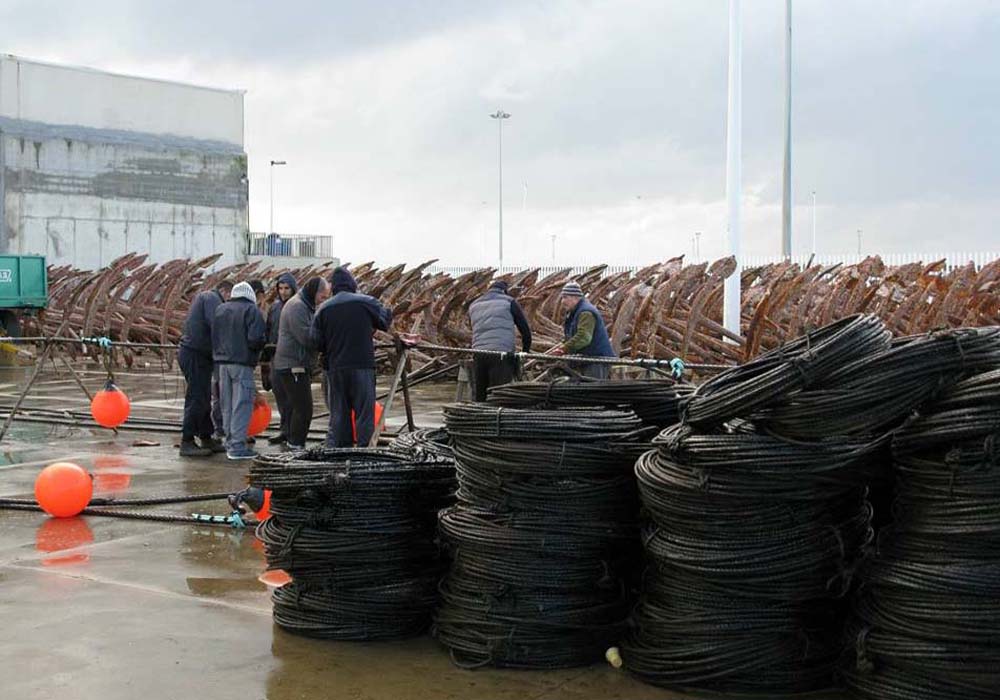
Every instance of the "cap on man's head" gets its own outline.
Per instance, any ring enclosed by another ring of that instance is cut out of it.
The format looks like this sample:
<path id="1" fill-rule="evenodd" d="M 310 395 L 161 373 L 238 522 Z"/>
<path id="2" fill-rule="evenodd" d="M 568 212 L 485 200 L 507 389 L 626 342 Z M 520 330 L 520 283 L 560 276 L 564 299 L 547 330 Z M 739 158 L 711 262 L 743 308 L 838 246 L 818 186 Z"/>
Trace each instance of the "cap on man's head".
<path id="1" fill-rule="evenodd" d="M 578 298 L 582 298 L 584 295 L 583 291 L 579 284 L 575 281 L 572 280 L 565 283 L 560 293 L 562 296 Z"/>
<path id="2" fill-rule="evenodd" d="M 509 290 L 509 285 L 507 281 L 501 280 L 496 280 L 490 285 L 490 289 L 494 289 L 499 291 L 505 294 L 507 294 Z"/>

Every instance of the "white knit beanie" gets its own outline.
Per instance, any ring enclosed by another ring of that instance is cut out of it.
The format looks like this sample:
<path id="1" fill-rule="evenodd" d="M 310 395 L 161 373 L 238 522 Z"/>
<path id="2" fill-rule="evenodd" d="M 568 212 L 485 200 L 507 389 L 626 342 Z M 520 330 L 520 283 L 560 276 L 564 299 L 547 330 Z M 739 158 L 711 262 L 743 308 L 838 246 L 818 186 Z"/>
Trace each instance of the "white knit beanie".
<path id="1" fill-rule="evenodd" d="M 236 284 L 233 288 L 230 297 L 232 299 L 241 298 L 256 304 L 256 295 L 251 285 L 247 281 L 243 281 Z"/>

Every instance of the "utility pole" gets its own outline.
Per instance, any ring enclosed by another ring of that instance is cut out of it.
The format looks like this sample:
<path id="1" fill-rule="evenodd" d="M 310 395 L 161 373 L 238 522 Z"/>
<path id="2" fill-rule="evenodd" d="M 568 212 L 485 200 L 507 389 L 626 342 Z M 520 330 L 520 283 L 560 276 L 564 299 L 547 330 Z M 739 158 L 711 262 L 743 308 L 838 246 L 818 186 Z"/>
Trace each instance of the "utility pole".
<path id="1" fill-rule="evenodd" d="M 790 258 L 792 247 L 792 204 L 791 181 L 792 156 L 791 150 L 792 106 L 792 0 L 786 0 L 785 57 L 785 81 L 784 130 L 785 139 L 784 146 L 783 177 L 782 222 L 782 238 L 781 247 L 782 257 L 786 259 Z"/>
<path id="2" fill-rule="evenodd" d="M 742 49 L 741 26 L 741 0 L 729 0 L 729 45 L 726 191 L 728 203 L 728 252 L 736 259 L 735 271 L 725 280 L 723 319 L 725 328 L 732 333 L 740 334 L 741 316 L 741 223 L 740 219 L 741 191 L 741 145 L 742 117 L 741 59 Z"/>
<path id="3" fill-rule="evenodd" d="M 817 202 L 815 190 L 811 192 L 812 200 L 812 232 L 811 253 L 814 257 L 816 253 L 816 202 Z"/>
<path id="4" fill-rule="evenodd" d="M 499 219 L 499 268 L 502 273 L 503 265 L 503 198 L 502 175 L 502 129 L 503 121 L 511 117 L 511 115 L 499 108 L 495 113 L 488 115 L 497 121 L 498 125 L 498 189 L 499 193 L 498 197 Z"/>
<path id="5" fill-rule="evenodd" d="M 283 166 L 287 164 L 285 160 L 270 160 L 270 219 L 269 234 L 274 234 L 274 183 L 273 179 L 274 175 L 274 166 Z"/>
<path id="6" fill-rule="evenodd" d="M 694 237 L 695 235 L 695 262 L 701 262 L 700 249 L 700 240 L 701 232 L 695 232 Z"/>
<path id="7" fill-rule="evenodd" d="M 550 235 L 551 239 L 551 260 L 554 265 L 556 258 L 556 234 L 554 233 Z"/>

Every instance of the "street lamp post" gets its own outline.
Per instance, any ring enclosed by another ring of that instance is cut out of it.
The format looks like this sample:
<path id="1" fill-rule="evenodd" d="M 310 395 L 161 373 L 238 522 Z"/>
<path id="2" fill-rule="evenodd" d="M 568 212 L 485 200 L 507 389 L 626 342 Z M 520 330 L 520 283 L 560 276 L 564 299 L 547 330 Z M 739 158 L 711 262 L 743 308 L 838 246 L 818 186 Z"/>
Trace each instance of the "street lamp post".
<path id="1" fill-rule="evenodd" d="M 498 126 L 498 185 L 499 199 L 498 203 L 499 213 L 499 266 L 501 273 L 503 266 L 503 199 L 502 176 L 502 125 L 504 120 L 508 119 L 511 115 L 499 108 L 496 112 L 489 115 L 493 119 L 497 120 Z"/>
<path id="2" fill-rule="evenodd" d="M 283 160 L 270 160 L 270 219 L 269 234 L 274 234 L 274 219 L 273 215 L 274 211 L 274 183 L 273 179 L 274 171 L 274 166 L 283 166 L 287 164 L 287 162 Z"/>
<path id="3" fill-rule="evenodd" d="M 694 244 L 695 262 L 701 262 L 700 251 L 700 241 L 701 231 L 694 233 Z"/>
<path id="4" fill-rule="evenodd" d="M 785 59 L 784 149 L 783 172 L 782 225 L 781 251 L 783 259 L 790 259 L 792 246 L 792 196 L 791 187 L 792 151 L 791 133 L 792 125 L 792 0 L 786 0 Z"/>
<path id="5" fill-rule="evenodd" d="M 556 234 L 550 234 L 551 240 L 551 259 L 553 263 L 555 263 L 556 255 Z"/>
<path id="6" fill-rule="evenodd" d="M 741 289 L 740 285 L 742 268 L 741 247 L 741 169 L 742 101 L 742 23 L 741 0 L 729 0 L 728 104 L 727 115 L 726 191 L 728 206 L 728 230 L 727 235 L 728 251 L 735 261 L 735 269 L 724 282 L 723 323 L 726 330 L 738 335 L 741 330 Z"/>
<path id="7" fill-rule="evenodd" d="M 862 251 L 862 229 L 858 228 L 857 231 L 857 253 L 860 259 Z"/>

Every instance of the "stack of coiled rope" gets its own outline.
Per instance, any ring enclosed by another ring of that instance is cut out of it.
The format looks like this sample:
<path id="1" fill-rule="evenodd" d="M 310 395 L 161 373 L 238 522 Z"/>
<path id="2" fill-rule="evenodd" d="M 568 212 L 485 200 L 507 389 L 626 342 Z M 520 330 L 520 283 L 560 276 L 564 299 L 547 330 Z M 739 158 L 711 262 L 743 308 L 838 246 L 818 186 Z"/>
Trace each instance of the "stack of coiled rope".
<path id="1" fill-rule="evenodd" d="M 357 640 L 396 638 L 418 634 L 429 626 L 443 564 L 434 540 L 435 513 L 450 501 L 454 482 L 453 463 L 428 456 L 407 456 L 378 450 L 313 448 L 303 452 L 258 456 L 250 470 L 250 485 L 272 490 L 271 517 L 258 525 L 257 536 L 264 544 L 269 568 L 285 569 L 293 580 L 273 593 L 274 622 L 290 632 L 315 637 Z"/>
<path id="2" fill-rule="evenodd" d="M 440 532 L 454 560 L 441 587 L 442 602 L 435 618 L 434 634 L 449 649 L 456 664 L 466 667 L 552 668 L 588 664 L 600 659 L 608 646 L 621 634 L 629 610 L 628 587 L 638 548 L 637 501 L 632 465 L 642 450 L 643 425 L 633 412 L 587 408 L 532 410 L 459 403 L 445 408 L 445 423 L 454 447 L 459 486 L 457 505 L 440 513 Z"/>
<path id="3" fill-rule="evenodd" d="M 622 380 L 605 381 L 588 379 L 574 380 L 564 377 L 554 381 L 516 382 L 491 388 L 488 394 L 488 402 L 493 405 L 526 408 L 594 407 L 617 408 L 633 411 L 646 425 L 664 428 L 678 421 L 680 402 L 695 389 L 692 385 L 668 379 Z"/>
<path id="4" fill-rule="evenodd" d="M 842 617 L 856 565 L 873 536 L 864 482 L 886 466 L 883 452 L 887 439 L 838 435 L 803 441 L 765 430 L 751 418 L 780 408 L 846 365 L 889 348 L 889 333 L 877 319 L 860 315 L 831 324 L 743 366 L 729 370 L 698 388 L 681 410 L 683 423 L 664 430 L 656 440 L 656 449 L 641 456 L 636 465 L 640 494 L 650 521 L 644 537 L 648 565 L 642 595 L 621 650 L 626 668 L 648 682 L 668 687 L 731 692 L 794 693 L 830 686 L 840 647 Z"/>
<path id="5" fill-rule="evenodd" d="M 993 370 L 966 377 L 942 393 L 894 432 L 893 453 L 898 480 L 893 525 L 880 534 L 878 552 L 865 568 L 858 606 L 849 628 L 849 644 L 841 672 L 848 687 L 857 697 L 874 700 L 980 700 L 998 697 L 1000 686 L 1000 395 L 1000 371 Z"/>

